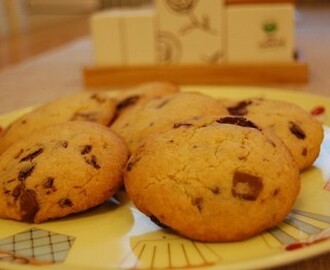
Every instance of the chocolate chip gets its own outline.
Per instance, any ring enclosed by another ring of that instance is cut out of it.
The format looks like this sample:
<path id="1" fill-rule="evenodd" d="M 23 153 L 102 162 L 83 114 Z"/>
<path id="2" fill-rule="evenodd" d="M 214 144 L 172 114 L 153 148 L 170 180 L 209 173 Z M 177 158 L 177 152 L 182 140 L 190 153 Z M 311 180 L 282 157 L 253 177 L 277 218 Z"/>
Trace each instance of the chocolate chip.
<path id="1" fill-rule="evenodd" d="M 159 109 L 163 107 L 168 103 L 169 103 L 170 99 L 166 99 L 168 100 L 165 100 L 160 103 L 156 106 L 154 107 L 157 109 Z"/>
<path id="2" fill-rule="evenodd" d="M 21 192 L 25 189 L 25 186 L 22 182 L 16 186 L 13 190 L 11 194 L 11 196 L 15 197 L 16 198 L 20 196 Z"/>
<path id="3" fill-rule="evenodd" d="M 189 127 L 193 126 L 193 124 L 185 122 L 177 122 L 179 123 L 175 123 L 173 126 L 173 128 L 176 128 L 174 129 L 184 126 L 185 127 Z"/>
<path id="4" fill-rule="evenodd" d="M 59 206 L 63 208 L 66 207 L 72 207 L 73 205 L 72 201 L 68 198 L 63 198 L 58 201 Z"/>
<path id="5" fill-rule="evenodd" d="M 290 132 L 294 135 L 299 139 L 303 139 L 302 140 L 306 138 L 306 135 L 299 125 L 293 122 L 289 122 L 289 126 Z"/>
<path id="6" fill-rule="evenodd" d="M 31 161 L 38 156 L 43 152 L 43 148 L 40 148 L 34 151 L 35 152 L 30 153 L 22 158 L 21 157 L 20 162 L 27 161 Z"/>
<path id="7" fill-rule="evenodd" d="M 252 101 L 245 100 L 238 103 L 237 105 L 233 106 L 227 108 L 228 112 L 232 115 L 241 116 L 246 115 L 248 112 L 247 107 L 252 104 Z"/>
<path id="8" fill-rule="evenodd" d="M 68 146 L 68 141 L 61 141 L 60 143 L 62 147 L 67 148 Z"/>
<path id="9" fill-rule="evenodd" d="M 19 202 L 21 210 L 22 220 L 28 222 L 33 222 L 34 218 L 36 214 L 39 210 L 39 206 L 36 193 L 32 190 L 27 189 L 22 192 L 20 197 L 19 198 Z"/>
<path id="10" fill-rule="evenodd" d="M 81 151 L 81 154 L 84 155 L 90 153 L 92 149 L 92 145 L 87 145 L 83 146 L 83 147 Z"/>
<path id="11" fill-rule="evenodd" d="M 302 155 L 305 156 L 307 155 L 308 151 L 308 150 L 305 146 L 302 151 Z"/>
<path id="12" fill-rule="evenodd" d="M 19 182 L 20 181 L 23 181 L 31 175 L 34 170 L 35 166 L 33 164 L 29 164 L 29 165 L 20 170 L 18 177 Z"/>
<path id="13" fill-rule="evenodd" d="M 247 118 L 239 117 L 225 117 L 217 120 L 215 121 L 221 124 L 230 124 L 240 126 L 242 127 L 253 128 L 260 130 L 260 128 L 255 125 L 252 121 L 245 119 Z"/>
<path id="14" fill-rule="evenodd" d="M 235 172 L 233 178 L 233 182 L 231 192 L 233 196 L 242 199 L 251 201 L 255 201 L 259 195 L 259 194 L 263 188 L 262 178 L 242 172 L 238 172 Z"/>
<path id="15" fill-rule="evenodd" d="M 120 111 L 124 109 L 137 103 L 137 102 L 140 98 L 140 96 L 136 95 L 137 96 L 132 96 L 127 98 L 123 100 L 117 104 L 117 110 Z"/>
<path id="16" fill-rule="evenodd" d="M 160 220 L 153 215 L 152 215 L 148 218 L 150 218 L 152 222 L 153 222 L 157 225 L 165 229 L 170 229 L 170 227 L 166 225 L 159 221 Z"/>
<path id="17" fill-rule="evenodd" d="M 42 187 L 45 189 L 49 189 L 53 188 L 54 180 L 54 178 L 52 177 L 47 177 L 47 178 L 43 180 Z"/>
<path id="18" fill-rule="evenodd" d="M 212 188 L 211 187 L 211 192 L 216 195 L 220 194 L 220 188 L 216 186 Z"/>
<path id="19" fill-rule="evenodd" d="M 90 159 L 86 158 L 85 159 L 86 163 L 90 165 L 96 169 L 100 169 L 101 168 L 97 161 L 96 156 L 94 155 L 92 155 Z"/>
<path id="20" fill-rule="evenodd" d="M 273 191 L 273 196 L 277 196 L 280 192 L 280 190 L 281 189 L 277 188 Z"/>
<path id="21" fill-rule="evenodd" d="M 197 208 L 200 212 L 202 209 L 203 198 L 201 197 L 196 197 L 198 198 L 194 198 L 192 201 L 192 204 L 197 207 Z"/>
<path id="22" fill-rule="evenodd" d="M 96 94 L 94 94 L 89 97 L 94 100 L 100 104 L 104 103 L 106 100 L 106 99 Z"/>

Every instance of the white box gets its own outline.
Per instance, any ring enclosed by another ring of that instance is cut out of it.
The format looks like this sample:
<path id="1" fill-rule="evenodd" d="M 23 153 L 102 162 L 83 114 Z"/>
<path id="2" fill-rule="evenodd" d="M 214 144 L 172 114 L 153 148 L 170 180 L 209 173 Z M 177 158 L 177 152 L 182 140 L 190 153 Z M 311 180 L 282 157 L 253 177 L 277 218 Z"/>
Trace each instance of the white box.
<path id="1" fill-rule="evenodd" d="M 151 64 L 155 64 L 157 55 L 156 47 L 155 30 L 155 10 L 147 8 L 149 9 L 138 9 L 133 12 L 129 11 L 124 12 L 124 18 L 123 22 L 124 26 L 125 38 L 124 63 L 130 65 Z"/>
<path id="2" fill-rule="evenodd" d="M 103 12 L 94 14 L 91 18 L 91 33 L 93 41 L 94 49 L 95 61 L 97 65 L 122 65 L 123 61 L 122 52 L 122 40 L 120 30 L 120 21 L 118 16 L 119 15 L 115 16 L 114 12 Z"/>
<path id="3" fill-rule="evenodd" d="M 167 0 L 156 0 L 156 4 L 158 27 L 158 42 L 159 54 L 158 63 L 188 64 L 209 63 L 218 63 L 223 61 L 224 57 L 224 22 L 225 18 L 224 9 L 224 0 L 183 1 Z"/>
<path id="4" fill-rule="evenodd" d="M 155 34 L 155 13 L 154 9 L 148 8 L 142 8 L 138 9 L 118 9 L 101 12 L 94 14 L 91 19 L 91 31 L 94 45 L 95 55 L 95 60 L 97 65 L 117 66 L 134 65 L 144 65 L 155 64 L 157 55 L 156 51 Z"/>
<path id="5" fill-rule="evenodd" d="M 294 48 L 294 8 L 292 4 L 250 4 L 248 5 L 235 5 L 227 7 L 227 44 L 226 48 L 227 52 L 227 59 L 229 63 L 248 63 L 269 62 L 273 63 L 280 62 L 288 62 L 293 60 Z"/>

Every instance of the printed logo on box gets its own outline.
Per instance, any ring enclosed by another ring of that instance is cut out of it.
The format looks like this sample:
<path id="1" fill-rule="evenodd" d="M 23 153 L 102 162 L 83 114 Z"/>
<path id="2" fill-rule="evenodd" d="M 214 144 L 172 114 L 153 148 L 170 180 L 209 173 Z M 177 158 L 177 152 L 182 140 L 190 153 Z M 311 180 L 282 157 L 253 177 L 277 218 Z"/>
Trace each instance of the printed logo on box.
<path id="1" fill-rule="evenodd" d="M 262 49 L 278 48 L 282 48 L 286 46 L 286 42 L 284 38 L 280 37 L 278 33 L 278 23 L 275 21 L 271 20 L 263 23 L 261 27 L 263 31 L 265 37 L 263 38 L 265 39 L 260 42 L 259 43 L 259 47 Z"/>

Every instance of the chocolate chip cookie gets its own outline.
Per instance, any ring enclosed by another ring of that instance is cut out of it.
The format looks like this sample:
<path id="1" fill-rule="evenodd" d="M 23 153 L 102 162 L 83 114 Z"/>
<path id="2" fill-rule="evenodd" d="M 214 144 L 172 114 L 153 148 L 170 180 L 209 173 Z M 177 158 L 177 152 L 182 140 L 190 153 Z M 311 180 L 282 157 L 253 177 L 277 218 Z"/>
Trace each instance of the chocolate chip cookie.
<path id="1" fill-rule="evenodd" d="M 74 121 L 48 127 L 41 132 L 36 132 L 30 137 L 23 140 L 8 148 L 0 157 L 0 217 L 14 220 L 39 223 L 50 219 L 54 219 L 80 212 L 100 204 L 113 195 L 122 184 L 122 173 L 128 157 L 126 146 L 121 138 L 102 125 L 83 121 Z"/>
<path id="2" fill-rule="evenodd" d="M 230 116 L 223 116 L 197 125 L 193 122 L 188 121 L 175 125 L 168 131 L 149 137 L 131 156 L 127 164 L 124 180 L 127 193 L 138 209 L 148 216 L 156 223 L 186 237 L 200 241 L 219 242 L 236 241 L 246 239 L 272 227 L 281 222 L 290 211 L 296 199 L 300 187 L 299 170 L 290 152 L 279 138 L 246 118 Z"/>
<path id="3" fill-rule="evenodd" d="M 231 115 L 241 116 L 245 116 L 257 123 L 263 128 L 268 128 L 275 134 L 281 138 L 290 150 L 301 171 L 311 166 L 319 155 L 320 147 L 323 137 L 323 129 L 321 124 L 306 111 L 297 105 L 288 102 L 261 98 L 253 98 L 244 100 L 232 102 L 232 104 L 228 106 L 228 110 Z"/>
<path id="4" fill-rule="evenodd" d="M 85 92 L 80 92 L 66 96 L 41 106 L 24 115 L 12 123 L 0 136 L 0 153 L 1 153 L 12 144 L 22 139 L 30 136 L 35 130 L 42 129 L 48 126 L 61 123 L 68 121 L 75 121 L 77 120 L 94 122 L 105 125 L 108 125 L 112 120 L 115 115 L 116 109 L 116 102 L 105 93 Z"/>
<path id="5" fill-rule="evenodd" d="M 135 106 L 128 111 L 123 112 L 114 122 L 111 128 L 113 130 L 123 137 L 127 144 L 130 151 L 132 152 L 140 143 L 142 141 L 150 135 L 169 129 L 176 123 L 190 118 L 199 117 L 203 115 L 216 115 L 227 114 L 227 111 L 223 104 L 214 98 L 198 93 L 178 92 L 151 100 Z"/>

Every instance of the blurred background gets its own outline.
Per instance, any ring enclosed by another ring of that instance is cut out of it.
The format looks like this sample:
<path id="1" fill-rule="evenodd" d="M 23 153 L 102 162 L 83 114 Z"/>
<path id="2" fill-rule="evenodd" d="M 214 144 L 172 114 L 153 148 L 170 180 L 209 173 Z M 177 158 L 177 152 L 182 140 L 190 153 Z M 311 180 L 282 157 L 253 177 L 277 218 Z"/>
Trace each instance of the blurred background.
<path id="1" fill-rule="evenodd" d="M 89 19 L 92 14 L 99 11 L 119 7 L 126 7 L 152 5 L 154 0 L 46 0 L 0 0 L 0 69 L 19 62 L 25 59 L 74 40 L 81 37 L 90 35 L 90 23 Z M 318 36 L 323 36 L 327 31 L 330 35 L 330 0 L 294 0 L 296 7 L 296 15 L 295 17 L 297 29 L 298 43 L 297 48 L 302 42 L 304 47 L 309 39 L 313 39 L 317 31 L 323 32 Z M 304 27 L 300 29 L 299 24 L 304 19 Z M 271 0 L 280 3 L 282 0 Z M 261 0 L 254 0 L 256 3 Z"/>
<path id="2" fill-rule="evenodd" d="M 0 80 L 8 101 L 8 96 L 11 91 L 18 91 L 23 85 L 27 89 L 35 89 L 37 85 L 42 85 L 41 78 L 49 91 L 39 91 L 38 95 L 49 99 L 61 94 L 58 88 L 63 92 L 69 92 L 84 88 L 82 74 L 85 66 L 94 65 L 97 59 L 94 54 L 92 34 L 91 19 L 101 11 L 129 7 L 147 7 L 157 4 L 156 0 L 16 0 L 0 0 L 0 72 L 17 67 L 15 70 L 21 70 L 22 74 L 13 76 L 8 71 Z M 279 4 L 291 3 L 294 7 L 294 31 L 293 44 L 294 52 L 289 51 L 293 59 L 303 60 L 296 62 L 307 64 L 308 82 L 303 84 L 294 82 L 285 84 L 280 80 L 272 86 L 328 95 L 330 94 L 330 78 L 328 74 L 330 67 L 330 0 L 223 0 L 224 5 L 236 7 L 240 4 L 262 3 Z M 247 48 L 247 42 L 241 42 L 243 32 L 249 41 L 253 40 L 251 31 L 241 31 L 242 23 L 245 24 L 241 16 L 236 16 L 240 22 L 235 42 L 243 48 Z M 142 42 L 144 53 L 152 47 L 144 48 L 147 43 L 145 39 L 146 33 L 152 33 L 153 29 L 135 31 Z M 189 17 L 192 24 L 187 26 L 199 27 L 203 30 L 208 30 L 209 22 L 206 17 L 196 26 L 196 21 L 193 17 Z M 268 33 L 262 33 L 264 40 L 274 42 L 271 30 L 277 30 L 277 25 L 270 25 L 274 28 L 267 28 Z M 115 45 L 113 41 L 118 39 L 108 38 L 107 43 L 101 38 L 105 48 Z M 42 57 L 47 65 L 36 64 L 33 59 Z M 23 67 L 18 67 L 20 63 L 32 63 L 29 69 L 23 71 Z M 176 3 L 185 5 L 190 2 L 199 0 L 176 0 Z M 131 49 L 136 52 L 137 43 L 130 41 Z M 200 38 L 196 41 L 202 41 L 202 48 L 207 42 Z M 199 4 L 211 3 L 206 0 L 200 0 Z M 170 4 L 175 0 L 163 0 Z M 190 46 L 195 47 L 195 39 Z M 285 27 L 289 29 L 289 25 L 284 23 Z M 51 85 L 55 90 L 50 92 Z M 16 80 L 17 76 L 20 76 L 20 80 Z M 171 20 L 165 19 L 166 23 Z M 145 53 L 142 58 L 146 58 Z M 291 76 L 296 77 L 296 73 Z"/>
<path id="3" fill-rule="evenodd" d="M 79 37 L 85 36 L 89 34 L 89 21 L 90 15 L 98 11 L 107 9 L 127 6 L 131 7 L 151 4 L 153 0 L 52 0 L 0 0 L 0 68 L 19 62 L 26 58 L 60 45 Z"/>

